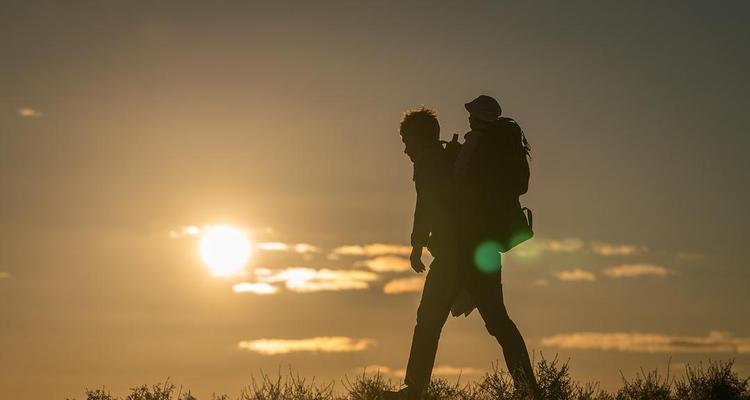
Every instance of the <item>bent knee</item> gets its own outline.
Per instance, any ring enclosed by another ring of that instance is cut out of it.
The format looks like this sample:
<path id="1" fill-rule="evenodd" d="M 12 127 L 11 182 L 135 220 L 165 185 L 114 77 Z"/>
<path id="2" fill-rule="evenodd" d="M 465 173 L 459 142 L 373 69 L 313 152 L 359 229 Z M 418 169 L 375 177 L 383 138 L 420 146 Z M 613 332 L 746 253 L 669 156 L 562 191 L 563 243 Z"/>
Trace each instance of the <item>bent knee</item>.
<path id="1" fill-rule="evenodd" d="M 485 326 L 490 335 L 497 337 L 503 337 L 508 335 L 517 330 L 517 328 L 513 321 L 510 318 L 507 313 L 500 313 L 494 317 L 490 320 L 485 322 Z"/>

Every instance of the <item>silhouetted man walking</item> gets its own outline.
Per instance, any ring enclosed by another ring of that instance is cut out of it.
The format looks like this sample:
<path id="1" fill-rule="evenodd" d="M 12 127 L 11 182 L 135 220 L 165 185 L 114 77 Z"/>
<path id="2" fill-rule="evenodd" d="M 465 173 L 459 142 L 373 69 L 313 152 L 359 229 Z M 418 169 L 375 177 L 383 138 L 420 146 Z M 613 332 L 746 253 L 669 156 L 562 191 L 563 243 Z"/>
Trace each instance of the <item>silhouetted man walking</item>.
<path id="1" fill-rule="evenodd" d="M 527 383 L 533 395 L 536 385 L 527 350 L 519 331 L 508 315 L 503 302 L 500 278 L 500 259 L 498 254 L 496 268 L 480 270 L 475 267 L 474 252 L 491 230 L 482 219 L 493 205 L 483 200 L 490 191 L 483 187 L 485 174 L 496 170 L 481 171 L 490 165 L 481 158 L 489 155 L 482 144 L 503 134 L 500 122 L 500 107 L 495 100 L 485 95 L 465 105 L 469 112 L 472 131 L 466 135 L 466 143 L 460 150 L 456 138 L 443 149 L 439 140 L 439 124 L 433 112 L 424 108 L 406 113 L 401 123 L 400 130 L 406 153 L 414 163 L 414 176 L 417 198 L 411 242 L 412 246 L 411 263 L 416 273 L 426 270 L 420 259 L 423 247 L 427 246 L 434 257 L 427 275 L 419 307 L 405 379 L 406 387 L 398 392 L 386 392 L 385 399 L 420 399 L 430 379 L 442 328 L 452 307 L 455 315 L 462 313 L 469 314 L 476 304 L 490 334 L 496 337 L 503 349 L 507 366 L 517 384 Z M 463 290 L 469 294 L 472 305 L 455 311 L 456 301 Z"/>

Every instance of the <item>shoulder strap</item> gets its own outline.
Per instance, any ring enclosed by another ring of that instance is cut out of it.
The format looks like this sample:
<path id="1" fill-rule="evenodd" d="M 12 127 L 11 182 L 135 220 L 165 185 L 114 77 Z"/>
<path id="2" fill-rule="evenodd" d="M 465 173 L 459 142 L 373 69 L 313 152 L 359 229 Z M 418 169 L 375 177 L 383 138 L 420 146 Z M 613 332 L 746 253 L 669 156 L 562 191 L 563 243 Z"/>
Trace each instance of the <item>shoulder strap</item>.
<path id="1" fill-rule="evenodd" d="M 531 210 L 527 207 L 523 207 L 522 210 L 523 211 L 525 212 L 528 223 L 529 228 L 533 230 L 533 214 Z"/>

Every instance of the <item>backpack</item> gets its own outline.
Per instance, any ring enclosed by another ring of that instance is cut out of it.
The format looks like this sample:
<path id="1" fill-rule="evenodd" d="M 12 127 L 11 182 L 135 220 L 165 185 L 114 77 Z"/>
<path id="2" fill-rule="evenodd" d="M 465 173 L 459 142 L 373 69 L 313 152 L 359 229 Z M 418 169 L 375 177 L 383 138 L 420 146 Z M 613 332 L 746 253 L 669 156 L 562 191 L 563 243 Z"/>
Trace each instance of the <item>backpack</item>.
<path id="1" fill-rule="evenodd" d="M 516 122 L 509 118 L 500 118 L 489 126 L 483 133 L 476 152 L 470 162 L 481 184 L 489 190 L 499 192 L 504 195 L 517 197 L 527 192 L 530 178 L 528 143 L 522 130 Z"/>
<path id="2" fill-rule="evenodd" d="M 489 126 L 482 135 L 476 153 L 472 155 L 472 170 L 475 172 L 481 198 L 480 205 L 481 212 L 484 217 L 483 236 L 499 243 L 501 252 L 506 252 L 521 243 L 533 237 L 533 215 L 530 209 L 521 206 L 519 197 L 527 192 L 530 178 L 530 170 L 528 161 L 529 149 L 524 133 L 518 124 L 510 118 L 500 118 Z"/>

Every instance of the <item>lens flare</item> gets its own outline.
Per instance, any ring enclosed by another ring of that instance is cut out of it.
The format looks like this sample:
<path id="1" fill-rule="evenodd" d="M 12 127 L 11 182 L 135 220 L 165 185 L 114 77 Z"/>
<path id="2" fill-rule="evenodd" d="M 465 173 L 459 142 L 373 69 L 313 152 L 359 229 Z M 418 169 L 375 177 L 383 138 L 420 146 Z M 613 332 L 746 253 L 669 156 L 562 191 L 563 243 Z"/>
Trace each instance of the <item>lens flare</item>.
<path id="1" fill-rule="evenodd" d="M 474 262 L 477 269 L 484 273 L 491 273 L 499 271 L 501 267 L 501 262 L 500 253 L 502 246 L 498 242 L 489 240 L 481 243 L 474 251 Z"/>

